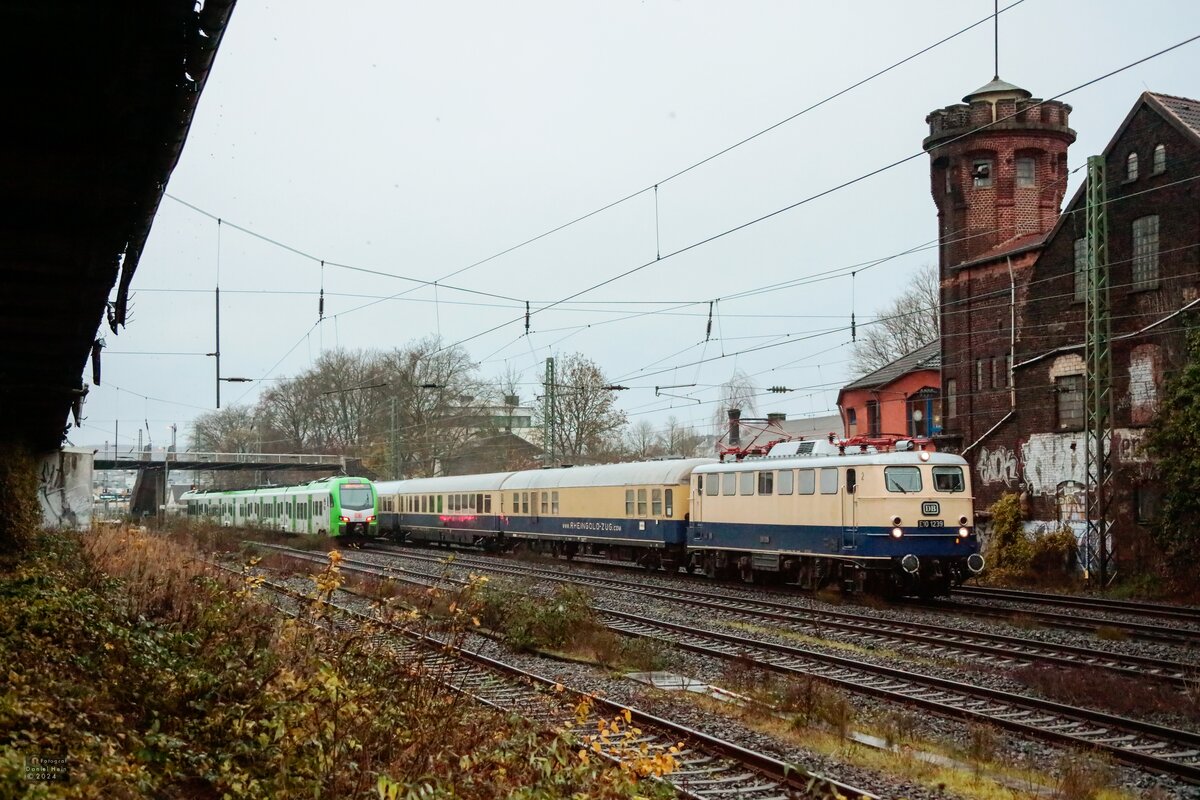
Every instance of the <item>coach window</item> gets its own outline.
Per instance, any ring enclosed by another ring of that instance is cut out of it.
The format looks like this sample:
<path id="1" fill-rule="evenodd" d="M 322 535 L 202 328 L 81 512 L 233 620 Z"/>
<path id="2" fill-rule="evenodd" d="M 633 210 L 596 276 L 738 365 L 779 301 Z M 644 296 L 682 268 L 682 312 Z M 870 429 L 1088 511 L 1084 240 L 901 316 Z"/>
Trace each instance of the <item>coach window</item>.
<path id="1" fill-rule="evenodd" d="M 815 493 L 815 470 L 811 469 L 800 469 L 798 472 L 797 494 L 804 495 L 811 495 Z"/>
<path id="2" fill-rule="evenodd" d="M 777 486 L 777 493 L 781 495 L 791 495 L 793 492 L 793 476 L 794 474 L 792 470 L 779 470 L 776 482 Z"/>
<path id="3" fill-rule="evenodd" d="M 885 485 L 889 492 L 910 493 L 921 492 L 922 484 L 920 469 L 915 466 L 891 466 L 885 468 Z"/>
<path id="4" fill-rule="evenodd" d="M 551 513 L 557 516 L 560 512 L 559 492 L 554 490 L 551 494 Z"/>
<path id="5" fill-rule="evenodd" d="M 745 496 L 752 496 L 754 493 L 755 473 L 747 471 L 738 473 L 738 494 Z"/>
<path id="6" fill-rule="evenodd" d="M 637 512 L 638 516 L 647 516 L 647 498 L 645 489 L 637 489 Z"/>
<path id="7" fill-rule="evenodd" d="M 822 468 L 820 471 L 820 490 L 821 494 L 837 494 L 839 482 L 838 477 L 838 470 L 835 466 L 834 468 Z"/>
<path id="8" fill-rule="evenodd" d="M 762 471 L 757 474 L 757 493 L 760 495 L 769 495 L 773 494 L 774 488 L 774 471 Z"/>
<path id="9" fill-rule="evenodd" d="M 511 513 L 515 514 L 519 513 L 520 506 L 519 501 L 520 498 L 519 493 L 514 492 L 512 498 L 512 508 Z"/>
<path id="10" fill-rule="evenodd" d="M 549 510 L 549 494 L 546 492 L 540 492 L 540 513 L 545 516 Z"/>
<path id="11" fill-rule="evenodd" d="M 667 488 L 669 489 L 665 489 L 665 516 L 669 517 L 673 516 L 673 489 Z"/>
<path id="12" fill-rule="evenodd" d="M 485 514 L 490 514 L 491 512 L 492 499 L 490 494 L 485 494 L 483 497 L 483 504 L 484 506 L 483 510 Z"/>
<path id="13" fill-rule="evenodd" d="M 428 511 L 428 498 L 425 496 L 421 496 L 420 501 L 420 510 L 423 514 Z"/>
<path id="14" fill-rule="evenodd" d="M 521 493 L 522 505 L 522 514 L 529 514 L 529 493 L 525 492 Z"/>
<path id="15" fill-rule="evenodd" d="M 634 490 L 628 488 L 625 493 L 625 512 L 627 516 L 634 516 Z"/>
<path id="16" fill-rule="evenodd" d="M 721 494 L 724 496 L 731 496 L 736 494 L 736 482 L 737 478 L 736 473 L 722 473 L 721 480 Z"/>
<path id="17" fill-rule="evenodd" d="M 658 517 L 662 516 L 662 489 L 654 488 L 651 493 L 651 515 L 654 517 Z"/>

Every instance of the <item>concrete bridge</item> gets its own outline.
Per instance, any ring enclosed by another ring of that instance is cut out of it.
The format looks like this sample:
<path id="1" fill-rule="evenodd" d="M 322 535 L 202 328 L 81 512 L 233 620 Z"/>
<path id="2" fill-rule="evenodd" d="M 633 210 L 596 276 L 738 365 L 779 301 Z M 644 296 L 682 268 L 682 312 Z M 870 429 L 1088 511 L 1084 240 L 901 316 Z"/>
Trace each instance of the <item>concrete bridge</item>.
<path id="1" fill-rule="evenodd" d="M 142 452 L 124 453 L 98 451 L 94 459 L 94 470 L 146 470 L 187 471 L 202 470 L 225 471 L 247 470 L 264 471 L 290 470 L 318 472 L 335 472 L 346 468 L 348 459 L 340 455 L 308 454 L 190 452 L 179 452 L 158 449 Z M 352 464 L 357 460 L 349 459 Z"/>

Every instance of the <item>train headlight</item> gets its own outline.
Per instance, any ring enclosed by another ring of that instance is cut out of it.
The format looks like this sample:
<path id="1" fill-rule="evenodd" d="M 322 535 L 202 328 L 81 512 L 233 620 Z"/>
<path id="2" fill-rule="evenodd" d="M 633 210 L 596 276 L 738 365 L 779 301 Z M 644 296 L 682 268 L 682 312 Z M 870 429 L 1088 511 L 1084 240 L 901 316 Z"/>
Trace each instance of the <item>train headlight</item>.
<path id="1" fill-rule="evenodd" d="M 960 537 L 965 538 L 969 535 L 970 531 L 965 527 L 960 527 L 958 533 Z"/>
<path id="2" fill-rule="evenodd" d="M 967 516 L 963 515 L 964 516 L 960 516 L 960 525 L 966 526 L 968 524 L 969 520 Z"/>
<path id="3" fill-rule="evenodd" d="M 922 462 L 927 462 L 930 458 L 929 452 L 925 451 L 920 451 L 919 457 Z"/>
<path id="4" fill-rule="evenodd" d="M 339 516 L 339 521 L 343 523 L 347 523 L 350 522 L 350 518 L 347 516 Z"/>
<path id="5" fill-rule="evenodd" d="M 901 523 L 901 517 L 898 515 L 892 517 L 892 521 L 894 526 L 899 526 Z"/>
<path id="6" fill-rule="evenodd" d="M 894 527 L 891 532 L 891 536 L 896 539 L 900 539 L 903 535 L 902 529 L 898 527 Z"/>
<path id="7" fill-rule="evenodd" d="M 913 554 L 906 554 L 901 560 L 901 566 L 908 573 L 913 574 L 917 572 L 919 568 L 919 558 Z"/>
<path id="8" fill-rule="evenodd" d="M 376 521 L 376 517 L 373 515 L 371 515 L 366 518 L 366 522 L 369 523 L 373 523 Z"/>

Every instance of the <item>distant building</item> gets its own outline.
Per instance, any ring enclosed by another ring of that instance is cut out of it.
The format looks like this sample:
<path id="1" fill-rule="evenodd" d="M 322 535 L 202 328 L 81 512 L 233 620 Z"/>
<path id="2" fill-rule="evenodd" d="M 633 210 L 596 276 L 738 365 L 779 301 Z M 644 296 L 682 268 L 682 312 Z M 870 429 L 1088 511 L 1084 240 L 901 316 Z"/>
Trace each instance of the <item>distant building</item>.
<path id="1" fill-rule="evenodd" d="M 962 452 L 972 464 L 978 506 L 983 509 L 1005 492 L 1022 492 L 1035 528 L 1085 530 L 1085 395 L 1086 181 L 1059 215 L 1068 175 L 1066 148 L 1076 139 L 1068 124 L 1070 107 L 1058 101 L 1040 102 L 1013 85 L 995 80 L 955 104 L 928 115 L 932 191 L 939 217 L 942 339 L 942 428 L 938 446 Z M 1147 527 L 1157 511 L 1159 491 L 1141 441 L 1156 412 L 1166 376 L 1179 367 L 1184 354 L 1185 314 L 1200 303 L 1200 101 L 1148 92 L 1140 96 L 1104 150 L 1115 410 L 1112 421 L 1115 512 L 1112 549 L 1117 562 L 1140 567 L 1152 553 Z"/>
<path id="2" fill-rule="evenodd" d="M 840 390 L 837 403 L 845 436 L 893 434 L 902 436 L 925 437 L 941 433 L 940 374 L 941 360 L 940 341 L 934 341 L 846 385 Z"/>

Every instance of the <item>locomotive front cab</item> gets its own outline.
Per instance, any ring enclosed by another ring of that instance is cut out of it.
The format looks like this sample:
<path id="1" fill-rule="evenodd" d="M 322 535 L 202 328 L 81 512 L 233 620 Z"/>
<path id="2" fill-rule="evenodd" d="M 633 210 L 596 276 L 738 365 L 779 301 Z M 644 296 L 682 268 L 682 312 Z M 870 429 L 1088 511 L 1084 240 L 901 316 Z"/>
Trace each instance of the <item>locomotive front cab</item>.
<path id="1" fill-rule="evenodd" d="M 970 489 L 970 478 L 966 463 L 958 456 L 923 451 L 890 459 L 873 467 L 873 474 L 857 499 L 860 524 L 867 540 L 864 555 L 889 558 L 893 564 L 891 572 L 892 589 L 901 593 L 925 596 L 948 594 L 952 586 L 960 584 L 982 570 L 983 562 L 974 525 L 973 498 Z"/>

